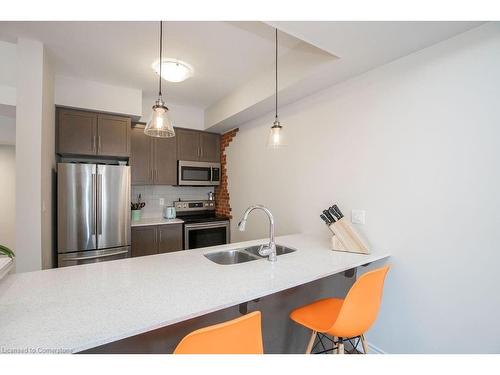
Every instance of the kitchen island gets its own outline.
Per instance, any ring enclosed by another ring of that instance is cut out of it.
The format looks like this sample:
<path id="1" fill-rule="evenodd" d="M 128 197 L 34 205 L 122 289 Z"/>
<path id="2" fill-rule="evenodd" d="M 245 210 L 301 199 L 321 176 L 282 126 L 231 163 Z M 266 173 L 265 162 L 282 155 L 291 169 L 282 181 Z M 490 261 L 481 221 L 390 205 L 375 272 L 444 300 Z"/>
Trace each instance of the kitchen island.
<path id="1" fill-rule="evenodd" d="M 390 254 L 377 252 L 367 255 L 338 252 L 329 250 L 330 238 L 300 234 L 278 237 L 275 242 L 298 250 L 292 253 L 279 256 L 276 264 L 263 259 L 232 265 L 219 265 L 207 259 L 203 254 L 265 243 L 265 239 L 206 248 L 70 267 L 9 275 L 0 282 L 0 348 L 5 352 L 28 349 L 34 352 L 42 352 L 47 349 L 75 353 L 164 328 L 182 322 L 236 306 L 243 312 L 249 307 L 247 302 L 256 300 L 339 274 L 369 263 L 387 258 Z M 286 321 L 288 316 L 279 316 L 280 320 Z M 187 331 L 197 328 L 188 326 Z"/>

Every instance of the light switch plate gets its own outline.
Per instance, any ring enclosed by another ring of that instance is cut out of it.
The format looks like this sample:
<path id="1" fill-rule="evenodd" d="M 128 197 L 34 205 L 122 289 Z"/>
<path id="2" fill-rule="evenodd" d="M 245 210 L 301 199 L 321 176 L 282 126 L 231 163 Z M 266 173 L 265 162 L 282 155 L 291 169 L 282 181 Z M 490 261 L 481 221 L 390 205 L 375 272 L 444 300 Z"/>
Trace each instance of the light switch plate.
<path id="1" fill-rule="evenodd" d="M 353 209 L 351 213 L 351 222 L 355 224 L 365 224 L 366 214 L 365 210 Z"/>
<path id="2" fill-rule="evenodd" d="M 164 206 L 165 201 L 164 198 L 160 198 L 159 200 L 159 204 L 160 206 Z"/>

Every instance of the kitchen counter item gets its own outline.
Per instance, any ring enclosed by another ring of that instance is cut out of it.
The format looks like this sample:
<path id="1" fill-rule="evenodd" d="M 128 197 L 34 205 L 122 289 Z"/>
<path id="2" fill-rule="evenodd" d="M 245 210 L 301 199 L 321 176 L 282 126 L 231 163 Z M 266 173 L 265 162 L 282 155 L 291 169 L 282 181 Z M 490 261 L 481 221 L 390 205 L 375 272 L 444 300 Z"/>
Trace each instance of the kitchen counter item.
<path id="1" fill-rule="evenodd" d="M 367 254 L 369 253 L 369 249 L 367 245 L 360 236 L 344 217 L 344 216 L 336 204 L 321 212 L 320 217 L 330 229 L 333 234 L 332 239 L 332 248 L 333 250 Z"/>
<path id="2" fill-rule="evenodd" d="M 281 255 L 278 262 L 271 263 L 264 259 L 233 265 L 219 265 L 207 259 L 204 254 L 263 244 L 267 240 L 256 240 L 207 248 L 161 254 L 65 268 L 13 274 L 7 276 L 0 283 L 0 321 L 6 322 L 0 326 L 0 345 L 4 350 L 31 347 L 40 349 L 49 348 L 60 348 L 69 352 L 77 352 L 177 323 L 292 288 L 386 258 L 390 255 L 384 252 L 374 252 L 369 255 L 330 251 L 329 239 L 319 236 L 298 234 L 276 237 L 277 244 L 296 249 L 293 253 Z"/>
<path id="3" fill-rule="evenodd" d="M 139 221 L 141 218 L 141 210 L 139 209 L 137 210 L 131 210 L 131 215 L 132 221 Z"/>
<path id="4" fill-rule="evenodd" d="M 178 160 L 178 186 L 215 186 L 220 185 L 221 169 L 221 164 L 213 162 L 202 162 Z"/>
<path id="5" fill-rule="evenodd" d="M 174 206 L 165 206 L 163 210 L 163 217 L 166 219 L 175 219 L 176 217 L 176 210 Z"/>
<path id="6" fill-rule="evenodd" d="M 131 227 L 147 226 L 154 225 L 175 224 L 180 224 L 184 223 L 184 221 L 177 218 L 176 219 L 154 218 L 141 218 L 140 220 L 131 223 Z"/>

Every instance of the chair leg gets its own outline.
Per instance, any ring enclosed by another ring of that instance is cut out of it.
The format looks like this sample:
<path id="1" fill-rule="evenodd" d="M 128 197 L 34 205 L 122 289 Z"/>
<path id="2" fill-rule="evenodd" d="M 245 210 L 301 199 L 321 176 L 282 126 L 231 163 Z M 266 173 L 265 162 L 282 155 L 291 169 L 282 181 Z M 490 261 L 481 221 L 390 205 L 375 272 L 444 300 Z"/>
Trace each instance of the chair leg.
<path id="1" fill-rule="evenodd" d="M 365 338 L 363 334 L 361 334 L 360 337 L 363 349 L 364 354 L 368 354 L 368 346 Z"/>
<path id="2" fill-rule="evenodd" d="M 313 346 L 314 343 L 317 335 L 317 331 L 312 331 L 312 333 L 308 344 L 307 347 L 305 354 L 310 354 L 312 350 Z"/>
<path id="3" fill-rule="evenodd" d="M 332 354 L 338 354 L 338 337 L 334 336 L 333 336 L 333 345 L 334 347 L 332 351 Z"/>
<path id="4" fill-rule="evenodd" d="M 338 354 L 344 354 L 344 346 L 343 339 L 341 338 L 339 338 L 337 353 L 338 351 Z"/>

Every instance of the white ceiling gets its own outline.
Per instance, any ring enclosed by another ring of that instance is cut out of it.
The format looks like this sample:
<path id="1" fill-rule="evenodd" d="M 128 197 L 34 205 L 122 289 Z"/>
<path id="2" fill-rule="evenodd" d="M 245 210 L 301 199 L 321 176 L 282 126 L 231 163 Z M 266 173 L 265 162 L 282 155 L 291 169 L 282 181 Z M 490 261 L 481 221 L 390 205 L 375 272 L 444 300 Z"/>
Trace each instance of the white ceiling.
<path id="1" fill-rule="evenodd" d="M 303 21 L 284 21 L 282 22 L 270 22 L 270 24 L 315 46 L 336 55 L 340 58 L 352 58 L 364 59 L 371 64 L 376 61 L 383 61 L 389 56 L 393 59 L 403 56 L 431 45 L 478 26 L 483 22 L 418 21 L 384 22 L 379 21 L 325 22 Z"/>
<path id="2" fill-rule="evenodd" d="M 152 96 L 157 92 L 157 77 L 151 68 L 151 64 L 158 59 L 158 44 L 159 22 L 0 22 L 0 39 L 13 42 L 20 36 L 39 40 L 44 43 L 54 61 L 56 73 L 127 87 L 142 89 L 145 95 Z M 186 61 L 194 67 L 194 76 L 183 83 L 171 83 L 164 81 L 167 97 L 176 102 L 204 108 L 217 101 L 248 80 L 262 69 L 267 68 L 274 63 L 274 32 L 272 27 L 262 22 L 164 22 L 164 56 Z M 280 37 L 280 54 L 285 53 L 302 42 L 283 33 Z"/>
<path id="3" fill-rule="evenodd" d="M 280 105 L 284 105 L 312 93 L 444 40 L 478 26 L 482 22 L 361 22 L 311 21 L 253 22 L 179 22 L 165 22 L 164 56 L 178 58 L 191 64 L 195 71 L 193 77 L 182 83 L 166 83 L 167 101 L 205 109 L 205 127 L 218 131 L 223 131 L 273 109 L 274 81 L 272 71 L 274 60 L 274 26 L 280 30 Z M 28 37 L 44 43 L 54 62 L 56 73 L 111 84 L 144 90 L 144 96 L 154 97 L 157 89 L 157 77 L 150 64 L 158 58 L 158 22 L 128 22 L 0 22 L 0 40 L 15 42 L 18 37 Z M 301 54 L 310 56 L 311 60 L 290 76 L 286 76 L 288 64 L 291 68 Z M 215 120 L 207 122 L 207 113 L 219 113 Z"/>
<path id="4" fill-rule="evenodd" d="M 332 22 L 282 21 L 284 22 L 268 22 L 271 26 L 276 27 L 285 33 L 290 34 L 338 57 L 325 63 L 309 67 L 299 80 L 292 82 L 280 91 L 280 106 L 285 105 L 320 90 L 348 79 L 466 31 L 482 24 L 479 22 Z M 273 110 L 274 104 L 274 92 L 271 86 L 266 90 L 260 90 L 263 94 L 253 100 L 252 106 L 235 99 L 235 93 L 209 108 L 205 113 L 222 112 L 227 116 L 219 116 L 213 122 L 209 115 L 206 119 L 206 127 L 212 130 L 222 132 Z M 236 103 L 230 109 L 226 103 Z M 283 79 L 290 78 L 282 74 Z M 255 84 L 252 88 L 255 92 Z"/>

